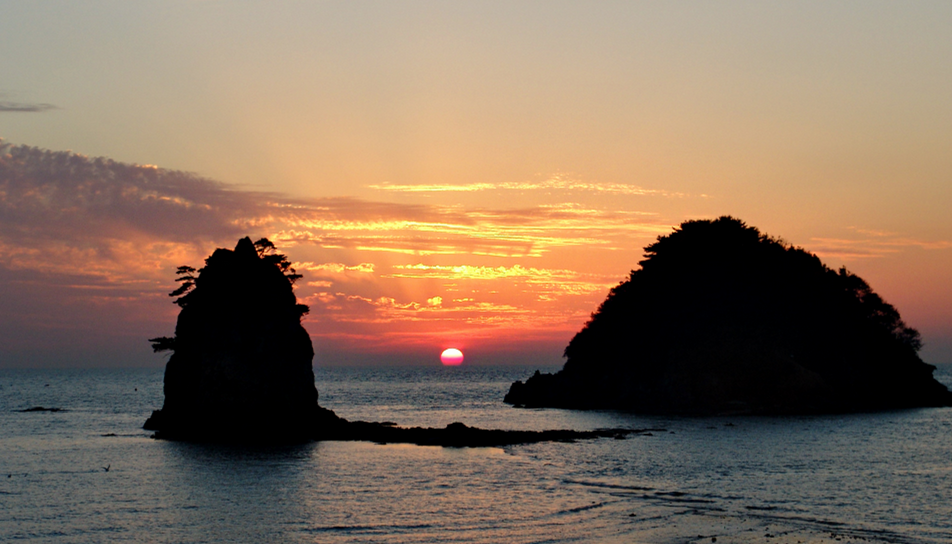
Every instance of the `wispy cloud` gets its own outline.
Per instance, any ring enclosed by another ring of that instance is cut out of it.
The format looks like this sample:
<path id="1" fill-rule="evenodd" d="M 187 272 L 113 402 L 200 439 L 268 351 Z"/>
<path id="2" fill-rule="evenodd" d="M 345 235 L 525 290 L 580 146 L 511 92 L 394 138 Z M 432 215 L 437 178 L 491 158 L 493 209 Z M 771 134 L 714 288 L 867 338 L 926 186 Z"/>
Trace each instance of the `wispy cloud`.
<path id="1" fill-rule="evenodd" d="M 506 302 L 478 301 L 471 299 L 448 300 L 437 295 L 420 301 L 404 300 L 386 296 L 375 298 L 351 295 L 341 292 L 319 292 L 304 299 L 312 308 L 313 317 L 308 324 L 316 337 L 333 337 L 340 334 L 360 334 L 377 345 L 383 342 L 434 344 L 449 331 L 467 337 L 494 332 L 507 335 L 519 330 L 527 334 L 541 327 L 563 336 L 578 328 L 587 315 L 587 310 L 541 309 Z M 369 331 L 377 331 L 377 337 L 369 335 Z"/>
<path id="2" fill-rule="evenodd" d="M 342 263 L 325 263 L 317 264 L 310 262 L 303 262 L 295 264 L 296 271 L 303 274 L 308 278 L 317 278 L 317 281 L 308 281 L 307 285 L 311 287 L 329 287 L 334 284 L 374 281 L 375 275 L 375 265 L 371 263 L 361 263 L 354 265 L 346 265 Z"/>
<path id="3" fill-rule="evenodd" d="M 373 274 L 375 266 L 371 263 L 361 263 L 357 265 L 350 266 L 339 263 L 326 263 L 320 264 L 306 263 L 302 263 L 296 267 L 299 270 L 305 270 L 319 274 L 326 273 L 335 275 L 344 274 L 349 272 L 353 272 L 365 274 Z"/>
<path id="4" fill-rule="evenodd" d="M 377 204 L 348 199 L 328 199 L 308 210 L 298 209 L 282 218 L 275 218 L 271 225 L 289 227 L 273 232 L 273 240 L 288 244 L 312 244 L 329 249 L 338 248 L 411 255 L 479 255 L 503 257 L 539 257 L 558 248 L 584 246 L 611 249 L 620 241 L 632 237 L 653 237 L 671 231 L 669 226 L 650 213 L 588 208 L 572 203 L 515 210 L 461 209 L 451 207 L 391 205 L 385 214 L 375 210 L 364 211 L 361 207 L 375 208 Z"/>
<path id="5" fill-rule="evenodd" d="M 471 279 L 490 280 L 504 278 L 574 278 L 579 274 L 568 270 L 551 270 L 547 269 L 527 268 L 519 264 L 509 267 L 504 266 L 494 267 L 461 265 L 453 266 L 415 264 L 413 265 L 395 265 L 391 267 L 399 271 L 386 275 L 386 277 L 405 278 Z"/>
<path id="6" fill-rule="evenodd" d="M 0 112 L 26 112 L 30 113 L 35 112 L 43 112 L 59 108 L 53 104 L 43 103 L 24 103 L 5 101 L 0 101 Z"/>
<path id="7" fill-rule="evenodd" d="M 43 288 L 35 289 L 33 326 L 54 330 L 68 326 L 55 317 L 64 300 L 89 312 L 120 311 L 137 317 L 123 322 L 152 324 L 142 338 L 162 334 L 174 321 L 174 307 L 166 294 L 174 288 L 174 267 L 185 264 L 196 266 L 216 247 L 232 247 L 239 236 L 269 237 L 306 277 L 295 285 L 299 296 L 312 307 L 305 324 L 315 337 L 341 342 L 348 338 L 364 338 L 357 347 L 433 343 L 448 334 L 496 341 L 533 336 L 541 326 L 547 332 L 538 337 L 567 339 L 618 278 L 581 273 L 564 266 L 543 266 L 524 261 L 559 262 L 559 251 L 609 252 L 636 251 L 655 236 L 669 232 L 671 225 L 653 213 L 583 205 L 575 201 L 510 209 L 376 202 L 352 198 L 296 198 L 274 193 L 246 191 L 190 173 L 9 144 L 0 140 L 0 272 L 19 282 L 0 285 L 0 297 L 8 301 L 27 277 L 42 278 Z M 27 323 L 11 308 L 0 311 L 0 321 Z"/>
<path id="8" fill-rule="evenodd" d="M 384 183 L 369 185 L 369 188 L 381 191 L 410 193 L 470 192 L 493 191 L 546 191 L 579 192 L 642 196 L 684 197 L 689 196 L 684 193 L 667 191 L 658 189 L 648 189 L 636 185 L 613 183 L 592 182 L 576 180 L 563 175 L 557 175 L 543 181 L 485 183 L 455 184 L 428 184 L 406 185 Z"/>
<path id="9" fill-rule="evenodd" d="M 193 240 L 197 238 L 219 238 L 243 232 L 267 215 L 267 195 L 230 190 L 222 184 L 188 173 L 162 169 L 153 166 L 121 163 L 101 158 L 91 158 L 70 152 L 54 152 L 23 146 L 14 146 L 0 142 L 0 224 L 24 237 L 75 240 L 86 238 L 106 238 L 119 233 L 126 235 L 131 231 L 168 240 Z"/>
<path id="10" fill-rule="evenodd" d="M 420 279 L 434 279 L 460 281 L 476 281 L 491 282 L 502 280 L 524 284 L 531 289 L 531 293 L 539 300 L 555 300 L 556 294 L 579 295 L 604 292 L 618 283 L 619 278 L 599 274 L 581 273 L 571 270 L 527 267 L 517 264 L 509 267 L 503 266 L 493 267 L 464 265 L 450 266 L 416 264 L 412 265 L 392 265 L 395 272 L 381 275 L 385 278 Z"/>
<path id="11" fill-rule="evenodd" d="M 941 250 L 952 249 L 952 240 L 944 240 L 940 239 L 926 240 L 906 236 L 900 233 L 887 231 L 854 227 L 846 228 L 857 236 L 853 237 L 829 238 L 815 237 L 811 239 L 814 243 L 809 249 L 821 257 L 830 258 L 837 258 L 845 261 L 885 257 L 913 248 L 924 250 Z"/>
<path id="12" fill-rule="evenodd" d="M 586 247 L 612 249 L 632 238 L 641 240 L 669 232 L 670 226 L 650 213 L 595 208 L 572 202 L 512 210 L 470 209 L 448 206 L 371 202 L 353 198 L 298 199 L 271 193 L 242 191 L 193 174 L 84 156 L 69 152 L 55 152 L 0 143 L 0 224 L 13 244 L 26 247 L 38 244 L 39 240 L 70 242 L 75 248 L 93 244 L 105 252 L 108 239 L 146 239 L 183 243 L 205 250 L 211 244 L 249 234 L 268 237 L 284 246 L 306 244 L 322 248 L 409 255 L 478 255 L 510 258 L 539 257 L 562 247 Z"/>
<path id="13" fill-rule="evenodd" d="M 267 236 L 285 248 L 301 245 L 330 250 L 339 249 L 369 254 L 386 253 L 421 256 L 458 255 L 535 258 L 561 248 L 581 246 L 611 250 L 629 238 L 646 239 L 668 232 L 670 226 L 649 213 L 589 208 L 573 203 L 509 210 L 471 209 L 430 205 L 378 203 L 351 198 L 297 199 L 270 193 L 241 191 L 194 174 L 85 156 L 70 152 L 55 152 L 0 142 L 0 260 L 13 267 L 93 271 L 108 269 L 135 278 L 145 267 L 160 272 L 169 260 L 202 254 L 217 244 L 228 243 L 243 235 Z M 373 272 L 348 265 L 316 265 L 314 272 L 322 275 Z"/>

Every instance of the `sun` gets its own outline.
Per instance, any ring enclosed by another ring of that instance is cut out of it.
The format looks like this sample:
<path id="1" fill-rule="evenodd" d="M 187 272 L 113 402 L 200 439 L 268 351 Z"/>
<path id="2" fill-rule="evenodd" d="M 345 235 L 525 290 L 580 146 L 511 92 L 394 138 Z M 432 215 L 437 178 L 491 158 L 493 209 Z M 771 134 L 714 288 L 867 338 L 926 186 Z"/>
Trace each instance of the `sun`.
<path id="1" fill-rule="evenodd" d="M 442 364 L 446 366 L 457 366 L 462 364 L 464 358 L 463 353 L 458 349 L 454 348 L 450 348 L 443 351 L 440 357 Z"/>

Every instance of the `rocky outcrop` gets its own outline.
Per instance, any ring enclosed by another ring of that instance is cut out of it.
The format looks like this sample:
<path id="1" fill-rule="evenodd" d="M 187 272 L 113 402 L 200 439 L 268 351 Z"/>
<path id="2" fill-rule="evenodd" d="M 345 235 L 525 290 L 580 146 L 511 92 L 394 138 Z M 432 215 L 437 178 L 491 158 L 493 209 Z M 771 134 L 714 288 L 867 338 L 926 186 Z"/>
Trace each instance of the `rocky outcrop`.
<path id="1" fill-rule="evenodd" d="M 173 338 L 152 338 L 154 349 L 173 351 L 166 367 L 164 388 L 165 404 L 146 421 L 145 428 L 158 431 L 158 436 L 191 440 L 301 441 L 311 439 L 316 430 L 333 415 L 319 408 L 312 366 L 313 350 L 309 335 L 301 324 L 301 317 L 309 308 L 297 303 L 291 284 L 298 278 L 284 256 L 275 253 L 273 245 L 265 239 L 255 243 L 244 237 L 233 250 L 217 249 L 199 271 L 185 266 L 179 269 L 182 287 L 172 294 L 181 308 Z"/>
<path id="2" fill-rule="evenodd" d="M 918 332 L 904 324 L 895 308 L 881 299 L 865 281 L 843 269 L 831 270 L 814 255 L 770 237 L 736 219 L 725 216 L 715 220 L 689 221 L 648 247 L 639 268 L 614 289 L 564 351 L 568 362 L 555 374 L 539 374 L 513 384 L 504 401 L 519 406 L 578 408 L 605 408 L 661 413 L 817 413 L 952 405 L 952 393 L 932 377 L 933 367 L 923 362 L 917 354 L 921 344 Z"/>
<path id="3" fill-rule="evenodd" d="M 173 351 L 165 369 L 165 405 L 148 419 L 143 428 L 156 431 L 156 438 L 190 441 L 269 444 L 321 440 L 364 441 L 459 447 L 495 446 L 546 441 L 566 441 L 604 437 L 623 438 L 631 434 L 645 434 L 647 430 L 609 429 L 590 431 L 558 430 L 543 431 L 485 430 L 454 423 L 444 428 L 400 427 L 392 423 L 350 422 L 319 406 L 312 365 L 313 351 L 311 341 L 300 320 L 309 309 L 297 302 L 291 286 L 298 277 L 285 256 L 275 253 L 273 245 L 265 239 L 254 242 L 244 237 L 233 250 L 217 249 L 207 260 L 204 268 L 179 267 L 181 287 L 172 293 L 181 309 L 173 337 L 151 338 L 155 351 Z"/>

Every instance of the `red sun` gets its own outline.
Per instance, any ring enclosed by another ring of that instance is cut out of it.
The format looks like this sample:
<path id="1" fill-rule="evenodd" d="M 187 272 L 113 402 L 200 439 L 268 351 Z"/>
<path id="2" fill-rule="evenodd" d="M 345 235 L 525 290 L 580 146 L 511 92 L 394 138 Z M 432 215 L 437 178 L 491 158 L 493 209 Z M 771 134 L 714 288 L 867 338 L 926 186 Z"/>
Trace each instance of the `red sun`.
<path id="1" fill-rule="evenodd" d="M 463 353 L 458 349 L 454 348 L 450 348 L 443 351 L 440 357 L 442 364 L 448 366 L 457 366 L 462 364 L 464 358 Z"/>

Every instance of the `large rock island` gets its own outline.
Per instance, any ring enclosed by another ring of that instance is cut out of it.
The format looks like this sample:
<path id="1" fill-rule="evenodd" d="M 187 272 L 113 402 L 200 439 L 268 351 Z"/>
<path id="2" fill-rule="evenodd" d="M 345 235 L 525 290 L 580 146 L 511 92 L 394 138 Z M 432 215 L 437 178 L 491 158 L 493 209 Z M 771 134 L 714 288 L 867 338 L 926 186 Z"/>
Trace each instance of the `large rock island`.
<path id="1" fill-rule="evenodd" d="M 730 216 L 711 220 L 689 221 L 645 249 L 645 258 L 627 280 L 616 286 L 565 350 L 566 364 L 555 374 L 536 373 L 525 382 L 514 382 L 504 401 L 518 406 L 629 410 L 647 413 L 822 413 L 952 405 L 952 393 L 932 377 L 934 367 L 923 362 L 917 353 L 921 346 L 920 333 L 905 325 L 896 309 L 875 293 L 865 281 L 845 269 L 831 270 L 813 254 L 775 239 Z"/>
<path id="2" fill-rule="evenodd" d="M 459 447 L 494 446 L 555 440 L 560 441 L 604 437 L 621 438 L 631 434 L 647 434 L 651 429 L 550 430 L 546 431 L 490 430 L 452 423 L 443 428 L 400 427 L 392 423 L 349 421 L 319 406 L 312 364 L 314 353 L 309 335 L 300 322 L 308 307 L 297 302 L 292 286 L 299 276 L 284 255 L 278 254 L 266 238 L 253 243 L 249 237 L 240 240 L 234 250 L 217 249 L 199 270 L 186 266 L 178 268 L 180 287 L 172 293 L 181 309 L 173 337 L 151 338 L 154 351 L 173 351 L 165 369 L 165 405 L 148 419 L 143 428 L 156 431 L 155 438 L 192 441 L 269 444 L 324 440 L 371 441 L 381 443 L 408 443 Z"/>

